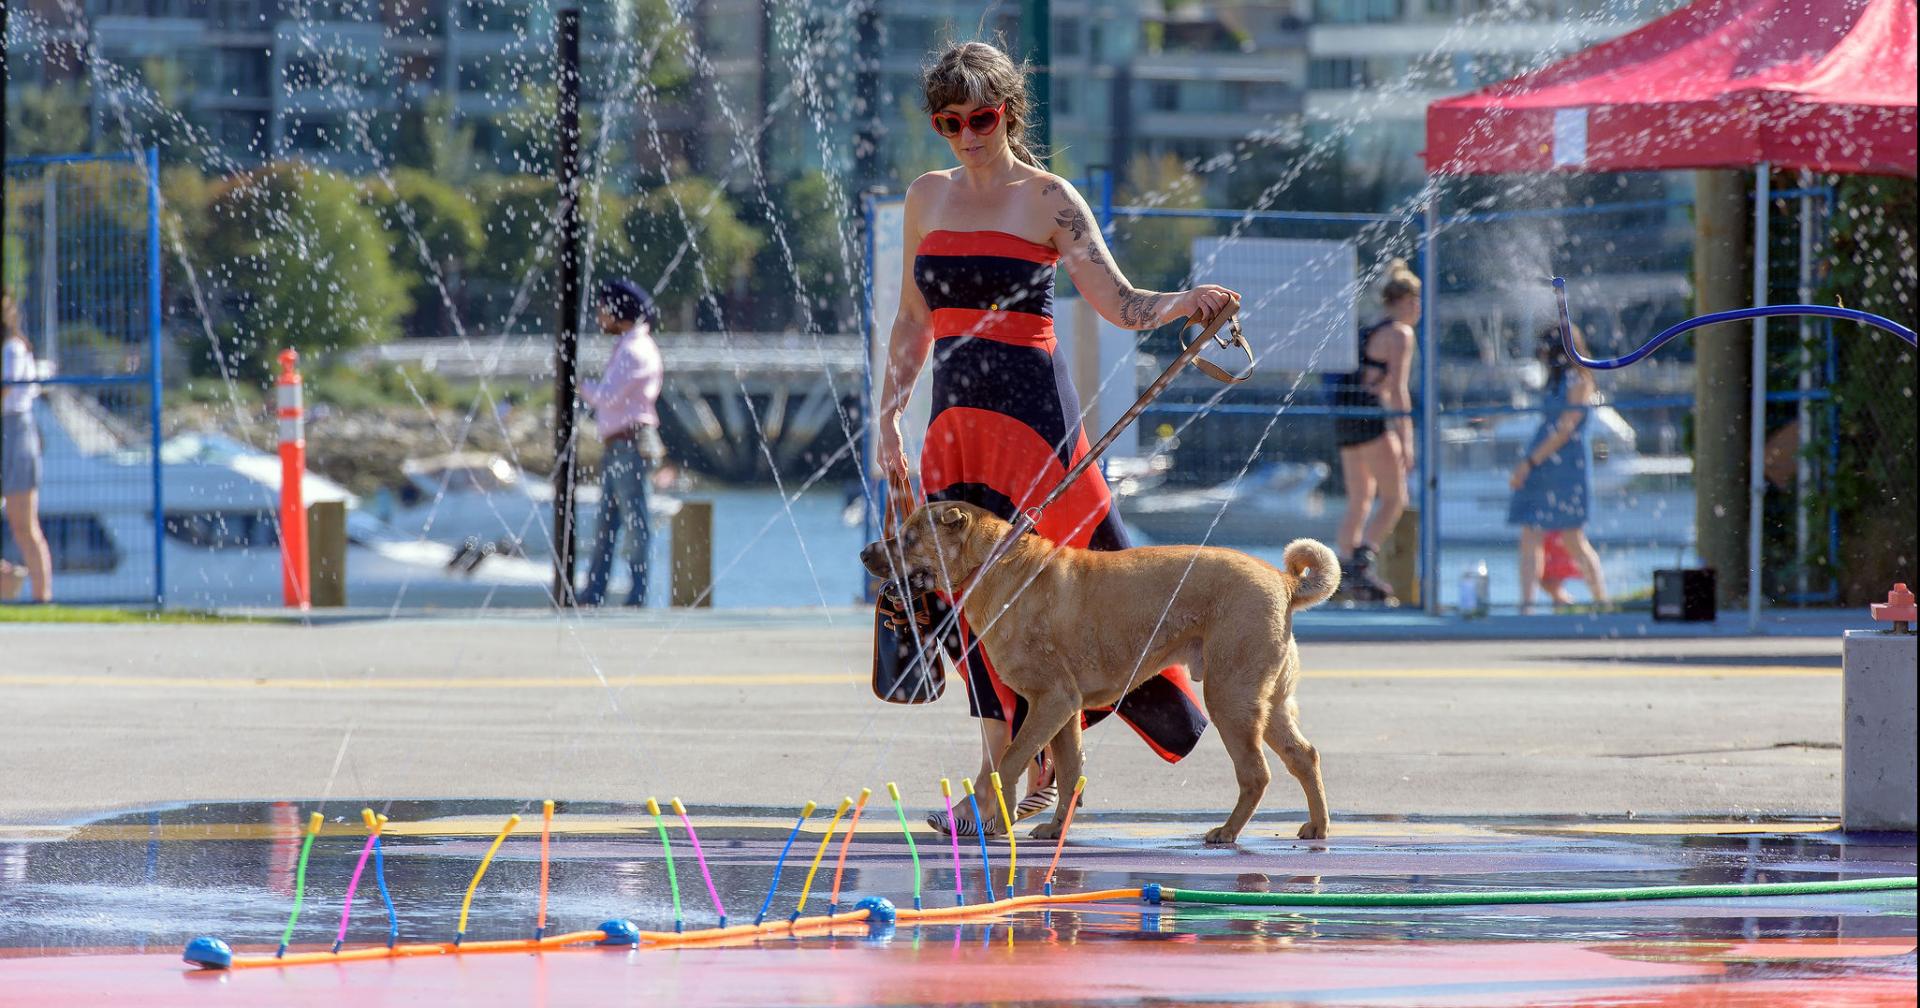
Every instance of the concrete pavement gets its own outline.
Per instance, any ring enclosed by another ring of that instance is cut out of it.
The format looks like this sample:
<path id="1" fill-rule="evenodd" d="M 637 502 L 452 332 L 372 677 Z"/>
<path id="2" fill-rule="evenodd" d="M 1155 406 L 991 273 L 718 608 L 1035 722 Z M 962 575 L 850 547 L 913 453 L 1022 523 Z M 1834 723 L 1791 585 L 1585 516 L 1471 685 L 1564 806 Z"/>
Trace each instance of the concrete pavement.
<path id="1" fill-rule="evenodd" d="M 938 703 L 913 708 L 882 705 L 867 692 L 867 615 L 839 609 L 830 613 L 667 612 L 625 619 L 510 617 L 338 621 L 316 625 L 0 626 L 0 824 L 60 821 L 111 808 L 173 801 L 357 796 L 528 797 L 629 800 L 673 794 L 708 805 L 787 806 L 897 780 L 919 806 L 934 800 L 936 778 L 970 773 L 979 749 L 959 682 Z M 1449 815 L 1837 815 L 1840 797 L 1840 639 L 1819 625 L 1763 637 L 1406 640 L 1417 632 L 1345 640 L 1328 618 L 1303 624 L 1303 728 L 1320 748 L 1336 824 L 1341 813 Z M 1189 760 L 1168 767 L 1116 723 L 1089 732 L 1090 808 L 1150 811 L 1222 810 L 1230 804 L 1233 780 L 1223 750 L 1209 738 Z M 1276 779 L 1253 829 L 1281 830 L 1303 801 L 1275 759 Z"/>

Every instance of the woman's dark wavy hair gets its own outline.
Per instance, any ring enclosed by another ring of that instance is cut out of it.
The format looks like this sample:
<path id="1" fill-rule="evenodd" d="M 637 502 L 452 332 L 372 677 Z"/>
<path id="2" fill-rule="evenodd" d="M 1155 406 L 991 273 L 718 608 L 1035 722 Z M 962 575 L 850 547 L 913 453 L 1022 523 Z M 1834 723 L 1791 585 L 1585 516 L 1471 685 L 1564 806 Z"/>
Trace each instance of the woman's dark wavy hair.
<path id="1" fill-rule="evenodd" d="M 1026 141 L 1025 135 L 1031 110 L 1031 101 L 1027 89 L 1025 67 L 1015 63 L 1007 53 L 995 45 L 978 41 L 953 44 L 935 54 L 923 71 L 923 96 L 926 113 L 932 114 L 950 105 L 1005 105 L 1003 123 L 1013 155 L 1027 164 L 1042 167 L 1039 159 Z"/>

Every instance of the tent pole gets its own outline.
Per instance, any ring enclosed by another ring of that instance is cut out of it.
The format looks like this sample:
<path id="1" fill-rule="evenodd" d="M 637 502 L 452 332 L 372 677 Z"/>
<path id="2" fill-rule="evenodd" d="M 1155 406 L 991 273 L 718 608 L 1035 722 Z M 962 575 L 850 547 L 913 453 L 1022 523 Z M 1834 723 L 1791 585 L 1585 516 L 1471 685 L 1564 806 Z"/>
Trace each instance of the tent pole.
<path id="1" fill-rule="evenodd" d="M 1752 361 L 1750 397 L 1750 451 L 1748 481 L 1748 629 L 1750 633 L 1759 633 L 1762 601 L 1762 514 L 1765 485 L 1764 461 L 1766 428 L 1767 356 L 1767 331 L 1764 317 L 1752 320 Z M 1768 277 L 1771 165 L 1763 160 L 1755 167 L 1753 304 L 1757 307 L 1768 304 Z"/>
<path id="2" fill-rule="evenodd" d="M 1798 593 L 1804 597 L 1810 590 L 1808 555 L 1809 520 L 1807 501 L 1812 482 L 1811 464 L 1808 455 L 1811 438 L 1811 417 L 1807 395 L 1812 390 L 1811 319 L 1803 316 L 1798 323 L 1798 368 L 1797 385 L 1801 397 L 1796 402 L 1797 449 L 1795 475 L 1795 553 Z M 1801 169 L 1797 187 L 1802 191 L 1798 205 L 1799 249 L 1797 299 L 1802 304 L 1812 304 L 1812 262 L 1814 239 L 1811 190 L 1814 184 L 1812 171 Z"/>
<path id="3" fill-rule="evenodd" d="M 1424 300 L 1418 344 L 1421 382 L 1418 470 L 1421 476 L 1420 503 L 1421 605 L 1427 613 L 1438 614 L 1441 610 L 1439 586 L 1440 531 L 1438 434 L 1437 335 L 1440 331 L 1436 314 L 1439 298 L 1436 233 L 1439 222 L 1438 207 L 1440 192 L 1430 175 L 1420 238 L 1421 295 Z"/>

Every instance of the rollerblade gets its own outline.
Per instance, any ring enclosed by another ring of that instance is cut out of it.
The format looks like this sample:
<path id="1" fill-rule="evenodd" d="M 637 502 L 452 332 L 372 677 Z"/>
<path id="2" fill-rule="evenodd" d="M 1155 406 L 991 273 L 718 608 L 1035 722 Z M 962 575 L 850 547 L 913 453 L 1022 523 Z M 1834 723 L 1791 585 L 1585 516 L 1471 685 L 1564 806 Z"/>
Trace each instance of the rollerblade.
<path id="1" fill-rule="evenodd" d="M 1374 572 L 1378 551 L 1370 546 L 1363 545 L 1356 548 L 1351 557 L 1342 564 L 1341 592 L 1354 602 L 1393 604 L 1397 602 L 1392 585 Z"/>

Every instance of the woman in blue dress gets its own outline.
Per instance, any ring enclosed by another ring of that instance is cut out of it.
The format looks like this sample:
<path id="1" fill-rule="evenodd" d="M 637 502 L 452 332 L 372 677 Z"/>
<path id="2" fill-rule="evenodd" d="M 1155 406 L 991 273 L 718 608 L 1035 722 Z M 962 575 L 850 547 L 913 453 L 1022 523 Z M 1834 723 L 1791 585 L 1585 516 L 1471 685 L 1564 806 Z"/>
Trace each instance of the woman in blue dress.
<path id="1" fill-rule="evenodd" d="M 1557 326 L 1540 332 L 1534 353 L 1547 370 L 1541 424 L 1510 476 L 1511 495 L 1507 523 L 1520 527 L 1519 567 L 1522 614 L 1530 613 L 1543 568 L 1545 538 L 1549 532 L 1557 532 L 1598 604 L 1607 604 L 1608 598 L 1597 554 L 1584 534 L 1593 496 L 1590 446 L 1587 432 L 1589 407 L 1595 402 L 1595 384 L 1590 370 L 1575 366 L 1565 352 Z M 1576 345 L 1584 345 L 1576 329 Z"/>

